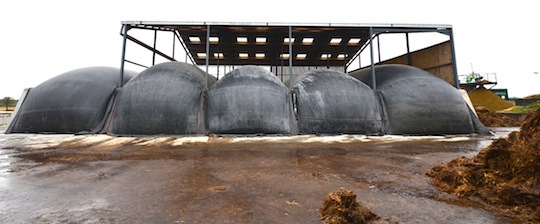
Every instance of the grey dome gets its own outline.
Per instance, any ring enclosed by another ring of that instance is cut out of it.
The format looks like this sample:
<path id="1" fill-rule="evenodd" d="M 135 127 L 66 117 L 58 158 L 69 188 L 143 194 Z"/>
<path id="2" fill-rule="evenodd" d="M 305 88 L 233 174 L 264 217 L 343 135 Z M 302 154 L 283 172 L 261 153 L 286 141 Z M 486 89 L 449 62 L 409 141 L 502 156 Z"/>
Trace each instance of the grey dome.
<path id="1" fill-rule="evenodd" d="M 386 134 L 409 134 L 416 135 L 459 134 L 472 133 L 476 132 L 468 106 L 457 89 L 448 83 L 426 71 L 411 66 L 403 65 L 381 65 L 375 67 L 376 77 L 376 88 L 381 97 L 388 118 Z M 370 68 L 366 68 L 350 74 L 354 77 L 371 86 L 372 81 Z"/>
<path id="2" fill-rule="evenodd" d="M 209 89 L 208 94 L 206 116 L 206 122 L 208 129 L 211 133 L 232 134 L 246 134 L 263 133 L 272 134 L 279 133 L 283 134 L 290 133 L 290 99 L 287 88 L 283 85 L 275 75 L 264 69 L 254 66 L 244 66 L 231 71 L 219 80 Z"/>
<path id="3" fill-rule="evenodd" d="M 363 83 L 341 72 L 323 69 L 311 71 L 304 74 L 293 85 L 293 91 L 296 96 L 296 111 L 298 122 L 298 131 L 303 134 L 320 133 L 334 134 L 345 133 L 353 133 L 366 134 L 377 133 L 381 131 L 381 120 L 379 106 L 376 98 L 371 88 Z"/>
<path id="4" fill-rule="evenodd" d="M 178 62 L 168 62 L 155 65 L 143 71 L 127 83 L 120 91 L 112 120 L 111 126 L 108 133 L 118 135 L 144 135 L 167 134 L 189 134 L 204 133 L 204 126 L 201 122 L 204 118 L 202 117 L 203 111 L 203 100 L 205 73 L 195 66 L 189 64 Z M 209 85 L 213 84 L 216 80 L 209 76 Z"/>
<path id="5" fill-rule="evenodd" d="M 30 90 L 18 113 L 13 121 L 11 133 L 63 133 L 96 132 L 103 124 L 106 117 L 106 113 L 109 102 L 118 83 L 119 69 L 107 67 L 88 67 L 67 72 L 50 79 Z M 124 77 L 124 81 L 128 80 L 136 74 L 126 70 Z"/>

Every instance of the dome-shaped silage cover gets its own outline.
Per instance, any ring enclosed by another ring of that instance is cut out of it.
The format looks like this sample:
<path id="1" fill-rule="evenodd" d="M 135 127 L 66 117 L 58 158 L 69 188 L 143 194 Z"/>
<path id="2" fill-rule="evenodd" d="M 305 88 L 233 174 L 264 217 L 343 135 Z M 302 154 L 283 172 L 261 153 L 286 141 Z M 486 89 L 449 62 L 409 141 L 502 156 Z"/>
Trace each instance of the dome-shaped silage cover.
<path id="1" fill-rule="evenodd" d="M 161 135 L 190 134 L 205 133 L 203 119 L 203 97 L 205 85 L 205 72 L 193 65 L 179 62 L 167 62 L 155 65 L 143 71 L 127 83 L 120 91 L 108 133 L 115 135 Z M 209 86 L 215 82 L 215 78 L 209 76 Z"/>
<path id="2" fill-rule="evenodd" d="M 67 72 L 50 79 L 31 89 L 26 97 L 19 110 L 10 127 L 9 133 L 65 133 L 96 132 L 100 130 L 105 122 L 110 101 L 114 94 L 113 93 L 118 84 L 120 70 L 116 68 L 106 67 L 88 67 Z M 124 83 L 136 74 L 135 72 L 125 71 L 124 78 Z"/>
<path id="3" fill-rule="evenodd" d="M 475 129 L 468 106 L 462 97 L 458 89 L 443 80 L 428 72 L 411 66 L 403 65 L 381 65 L 375 67 L 376 81 L 376 87 L 377 91 L 381 96 L 388 121 L 386 125 L 386 133 L 393 134 L 429 135 L 450 134 L 457 134 L 474 133 Z M 352 76 L 371 86 L 372 82 L 371 69 L 367 68 L 351 73 Z"/>
<path id="4" fill-rule="evenodd" d="M 295 105 L 297 120 L 298 118 L 298 132 L 304 134 L 322 133 L 327 134 L 339 134 L 344 133 L 367 134 L 380 133 L 382 124 L 379 105 L 374 93 L 370 87 L 354 78 L 338 71 L 322 69 L 308 72 L 301 76 L 293 85 L 293 101 Z"/>
<path id="5" fill-rule="evenodd" d="M 219 80 L 209 89 L 208 94 L 206 116 L 206 122 L 209 132 L 221 134 L 255 134 L 259 133 L 268 134 L 286 134 L 291 132 L 290 117 L 291 112 L 290 103 L 289 91 L 274 74 L 267 70 L 254 66 L 244 66 L 231 71 Z"/>

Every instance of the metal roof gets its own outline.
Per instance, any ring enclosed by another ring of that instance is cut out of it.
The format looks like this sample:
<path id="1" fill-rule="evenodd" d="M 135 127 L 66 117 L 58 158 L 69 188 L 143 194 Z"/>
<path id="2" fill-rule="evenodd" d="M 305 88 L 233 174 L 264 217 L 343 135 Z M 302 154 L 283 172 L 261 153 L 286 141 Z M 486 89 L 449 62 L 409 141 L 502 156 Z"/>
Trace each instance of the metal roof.
<path id="1" fill-rule="evenodd" d="M 289 27 L 292 34 L 292 65 L 297 66 L 345 66 L 356 57 L 369 42 L 370 34 L 394 32 L 404 33 L 409 32 L 437 32 L 447 29 L 451 29 L 451 25 L 415 24 L 370 24 L 348 23 L 237 23 L 211 22 L 170 22 L 148 21 L 125 21 L 121 24 L 136 28 L 170 31 L 174 31 L 195 64 L 200 65 L 206 64 L 207 40 L 207 32 L 209 28 L 208 64 L 213 65 L 219 64 L 224 65 L 280 65 L 289 66 L 289 45 L 288 41 L 289 33 Z"/>

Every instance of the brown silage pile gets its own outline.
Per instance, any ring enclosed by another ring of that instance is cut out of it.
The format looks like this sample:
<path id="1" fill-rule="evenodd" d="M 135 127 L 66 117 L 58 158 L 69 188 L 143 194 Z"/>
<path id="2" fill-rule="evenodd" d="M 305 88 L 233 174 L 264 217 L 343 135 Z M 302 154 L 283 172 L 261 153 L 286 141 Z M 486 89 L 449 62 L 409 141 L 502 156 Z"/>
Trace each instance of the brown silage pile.
<path id="1" fill-rule="evenodd" d="M 525 99 L 539 99 L 540 101 L 540 94 L 533 94 L 535 95 L 530 95 L 523 98 Z"/>
<path id="2" fill-rule="evenodd" d="M 498 111 L 506 109 L 516 105 L 503 99 L 489 90 L 482 86 L 477 89 L 474 90 L 469 93 L 469 96 L 474 106 L 481 106 L 493 111 Z"/>
<path id="3" fill-rule="evenodd" d="M 324 200 L 323 206 L 320 210 L 321 220 L 326 224 L 335 224 L 358 223 L 371 223 L 380 218 L 366 207 L 360 204 L 356 200 L 356 195 L 352 191 L 342 188 L 339 191 L 330 193 Z"/>
<path id="4" fill-rule="evenodd" d="M 509 117 L 499 113 L 490 110 L 484 107 L 475 107 L 479 120 L 486 126 L 491 127 L 516 127 L 520 125 L 521 124 L 517 121 Z"/>
<path id="5" fill-rule="evenodd" d="M 433 178 L 432 183 L 440 190 L 457 196 L 474 200 L 479 199 L 488 208 L 520 219 L 524 222 L 539 223 L 540 219 L 540 109 L 526 116 L 519 132 L 513 132 L 508 137 L 495 140 L 492 144 L 472 158 L 461 157 L 449 162 L 438 165 L 433 168 L 426 174 Z"/>

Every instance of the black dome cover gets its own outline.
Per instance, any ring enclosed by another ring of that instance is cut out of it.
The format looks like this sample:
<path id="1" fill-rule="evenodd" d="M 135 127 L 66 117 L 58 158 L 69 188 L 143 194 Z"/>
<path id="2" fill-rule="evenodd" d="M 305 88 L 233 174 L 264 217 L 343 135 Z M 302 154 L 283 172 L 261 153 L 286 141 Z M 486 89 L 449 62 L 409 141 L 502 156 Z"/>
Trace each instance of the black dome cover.
<path id="1" fill-rule="evenodd" d="M 393 134 L 430 135 L 445 134 L 455 134 L 476 133 L 470 111 L 460 92 L 450 84 L 426 71 L 411 66 L 403 65 L 381 65 L 375 67 L 376 77 L 376 90 L 381 95 L 381 99 L 387 116 L 386 133 Z M 354 77 L 371 86 L 372 85 L 371 72 L 370 68 L 366 68 L 350 74 Z"/>
<path id="2" fill-rule="evenodd" d="M 11 126 L 10 133 L 64 133 L 95 132 L 99 130 L 105 121 L 107 108 L 117 84 L 120 70 L 115 68 L 105 67 L 88 67 L 67 72 L 50 79 L 30 90 Z M 125 71 L 124 81 L 129 80 L 136 73 Z"/>
<path id="3" fill-rule="evenodd" d="M 296 104 L 298 123 L 298 131 L 303 134 L 320 133 L 334 134 L 345 133 L 355 133 L 364 134 L 379 133 L 381 130 L 381 120 L 379 106 L 375 96 L 371 88 L 365 84 L 343 73 L 337 71 L 324 69 L 326 70 L 316 70 L 306 73 L 296 81 L 293 86 L 293 90 L 296 96 Z"/>

